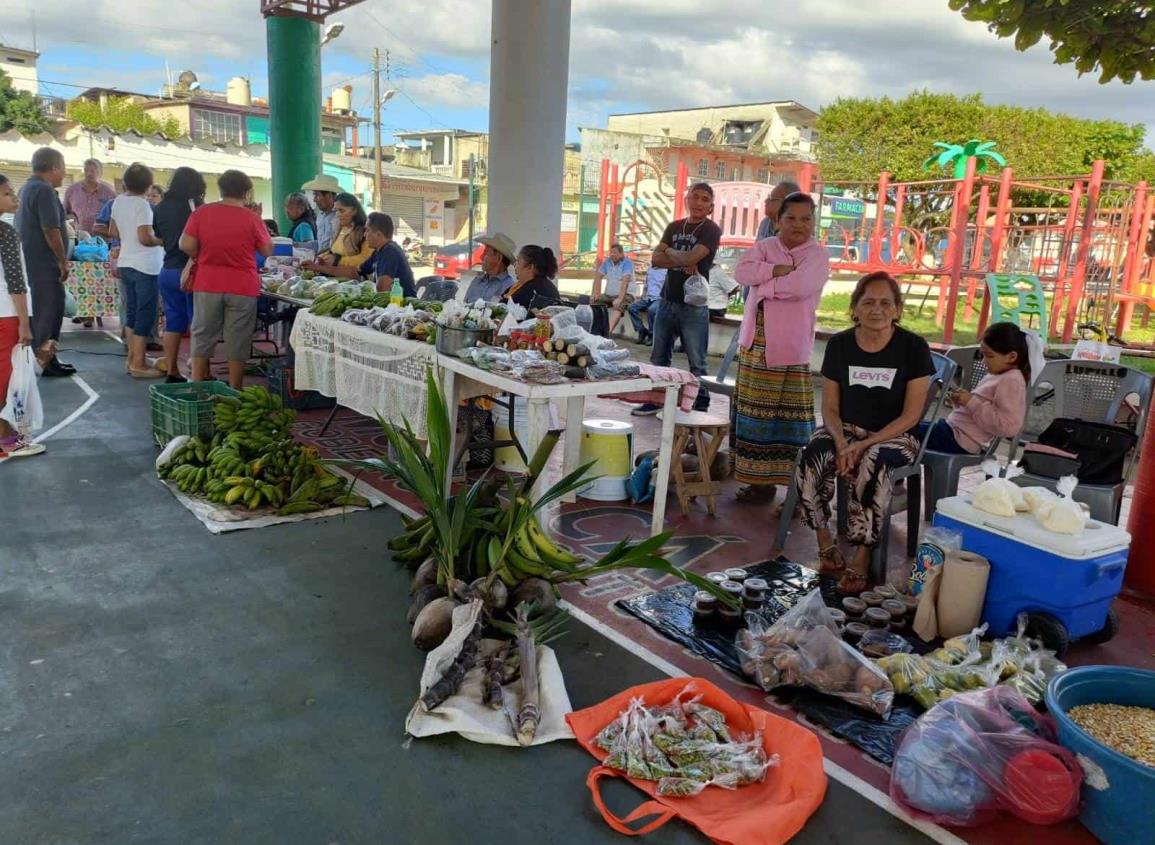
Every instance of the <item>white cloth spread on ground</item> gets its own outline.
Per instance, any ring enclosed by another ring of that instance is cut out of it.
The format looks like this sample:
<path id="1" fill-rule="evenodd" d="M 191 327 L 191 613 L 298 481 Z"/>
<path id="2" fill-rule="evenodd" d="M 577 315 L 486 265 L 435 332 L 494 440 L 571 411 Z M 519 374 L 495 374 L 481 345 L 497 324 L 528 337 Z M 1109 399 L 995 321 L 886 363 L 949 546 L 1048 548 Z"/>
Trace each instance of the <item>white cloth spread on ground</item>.
<path id="1" fill-rule="evenodd" d="M 312 314 L 303 309 L 296 316 L 290 341 L 295 353 L 295 388 L 302 390 L 314 390 L 336 399 L 338 404 L 369 417 L 382 417 L 385 421 L 399 425 L 407 419 L 418 438 L 425 438 L 426 392 L 426 368 L 436 365 L 437 353 L 433 345 L 385 334 L 372 329 Z"/>

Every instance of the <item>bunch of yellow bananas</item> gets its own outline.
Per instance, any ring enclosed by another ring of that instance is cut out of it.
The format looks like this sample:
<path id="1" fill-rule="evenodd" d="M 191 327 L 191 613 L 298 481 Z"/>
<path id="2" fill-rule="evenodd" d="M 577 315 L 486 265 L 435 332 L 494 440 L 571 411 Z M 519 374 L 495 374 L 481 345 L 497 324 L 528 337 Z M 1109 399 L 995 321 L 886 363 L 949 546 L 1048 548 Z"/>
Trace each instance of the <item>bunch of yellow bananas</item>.
<path id="1" fill-rule="evenodd" d="M 486 544 L 484 558 L 477 561 L 478 567 L 487 571 L 478 573 L 479 577 L 493 571 L 508 586 L 512 587 L 527 578 L 536 577 L 548 580 L 561 573 L 573 573 L 583 561 L 581 557 L 560 546 L 547 536 L 534 514 L 529 514 L 517 529 L 512 529 L 512 516 L 509 510 L 498 521 L 499 532 L 504 525 L 504 534 L 510 542 L 504 543 L 500 535 L 490 535 Z M 513 530 L 512 536 L 508 536 L 509 530 Z"/>

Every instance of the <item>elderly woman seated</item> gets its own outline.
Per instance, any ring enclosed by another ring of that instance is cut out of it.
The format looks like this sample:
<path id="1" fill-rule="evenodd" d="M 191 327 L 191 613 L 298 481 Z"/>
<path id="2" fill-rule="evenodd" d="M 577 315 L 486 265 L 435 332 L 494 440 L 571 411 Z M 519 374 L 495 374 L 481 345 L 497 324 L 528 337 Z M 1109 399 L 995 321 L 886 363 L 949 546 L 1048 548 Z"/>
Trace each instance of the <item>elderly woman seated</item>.
<path id="1" fill-rule="evenodd" d="M 822 425 L 802 452 L 797 478 L 803 522 L 817 533 L 821 574 L 839 576 L 839 593 L 858 594 L 868 587 L 871 550 L 877 541 L 888 510 L 892 489 L 890 469 L 912 463 L 920 446 L 914 433 L 922 419 L 930 384 L 935 368 L 927 342 L 921 337 L 898 326 L 903 304 L 898 283 L 884 272 L 868 274 L 859 281 L 851 297 L 851 312 L 855 326 L 832 337 L 827 345 L 822 368 Z M 828 527 L 838 476 L 845 479 L 849 493 L 848 538 L 855 549 L 851 562 L 846 564 Z"/>

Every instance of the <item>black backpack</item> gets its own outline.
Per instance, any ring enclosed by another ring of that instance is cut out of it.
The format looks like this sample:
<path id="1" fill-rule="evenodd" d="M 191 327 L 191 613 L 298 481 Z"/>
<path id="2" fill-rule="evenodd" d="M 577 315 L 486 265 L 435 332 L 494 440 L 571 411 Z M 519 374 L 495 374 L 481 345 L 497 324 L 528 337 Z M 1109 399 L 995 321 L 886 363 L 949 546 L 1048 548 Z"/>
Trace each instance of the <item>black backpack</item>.
<path id="1" fill-rule="evenodd" d="M 1137 435 L 1124 427 L 1113 425 L 1066 418 L 1055 418 L 1039 436 L 1038 443 L 1077 455 L 1078 467 L 1076 474 L 1080 483 L 1103 485 L 1114 485 L 1122 482 L 1125 461 L 1138 442 Z M 1033 473 L 1028 455 L 1024 455 L 1023 469 Z"/>

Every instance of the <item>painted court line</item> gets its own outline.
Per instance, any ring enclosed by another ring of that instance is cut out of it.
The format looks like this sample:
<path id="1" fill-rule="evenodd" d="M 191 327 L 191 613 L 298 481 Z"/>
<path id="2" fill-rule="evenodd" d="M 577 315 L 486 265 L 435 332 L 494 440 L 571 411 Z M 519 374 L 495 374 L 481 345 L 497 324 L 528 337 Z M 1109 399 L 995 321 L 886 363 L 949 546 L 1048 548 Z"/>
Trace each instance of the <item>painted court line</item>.
<path id="1" fill-rule="evenodd" d="M 86 393 L 87 397 L 84 403 L 56 425 L 33 438 L 33 442 L 40 443 L 48 439 L 72 423 L 86 412 L 100 397 L 88 384 L 83 378 L 77 375 L 69 377 L 76 384 Z"/>

